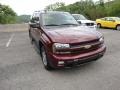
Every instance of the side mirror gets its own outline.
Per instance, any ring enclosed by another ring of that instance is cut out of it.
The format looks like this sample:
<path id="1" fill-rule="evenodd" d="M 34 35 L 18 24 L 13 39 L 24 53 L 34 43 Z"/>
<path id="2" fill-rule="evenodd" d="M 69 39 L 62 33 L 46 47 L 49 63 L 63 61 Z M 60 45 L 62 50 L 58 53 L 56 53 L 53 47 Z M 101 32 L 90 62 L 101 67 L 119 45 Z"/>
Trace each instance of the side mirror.
<path id="1" fill-rule="evenodd" d="M 40 28 L 40 24 L 39 21 L 35 21 L 34 23 L 29 23 L 30 27 L 35 28 Z"/>

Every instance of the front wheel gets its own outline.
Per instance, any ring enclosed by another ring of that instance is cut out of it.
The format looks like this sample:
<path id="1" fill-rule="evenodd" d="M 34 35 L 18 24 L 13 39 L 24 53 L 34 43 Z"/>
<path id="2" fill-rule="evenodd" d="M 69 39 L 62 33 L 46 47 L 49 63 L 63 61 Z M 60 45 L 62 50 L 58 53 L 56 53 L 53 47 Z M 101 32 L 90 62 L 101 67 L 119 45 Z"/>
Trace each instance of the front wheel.
<path id="1" fill-rule="evenodd" d="M 49 61 L 48 61 L 46 53 L 44 47 L 42 47 L 41 50 L 41 55 L 43 64 L 46 70 L 52 70 L 53 69 L 50 65 Z"/>
<path id="2" fill-rule="evenodd" d="M 120 25 L 117 25 L 116 28 L 116 30 L 120 31 Z"/>

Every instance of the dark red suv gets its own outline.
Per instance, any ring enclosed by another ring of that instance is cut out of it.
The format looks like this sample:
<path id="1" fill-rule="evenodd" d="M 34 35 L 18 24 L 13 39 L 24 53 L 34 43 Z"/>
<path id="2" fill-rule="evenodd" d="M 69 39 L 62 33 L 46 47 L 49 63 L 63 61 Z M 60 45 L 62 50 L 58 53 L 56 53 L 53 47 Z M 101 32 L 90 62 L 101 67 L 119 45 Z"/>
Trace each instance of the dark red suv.
<path id="1" fill-rule="evenodd" d="M 106 48 L 104 44 L 104 39 L 101 33 L 100 33 L 92 28 L 89 28 L 84 26 L 80 26 L 77 22 L 73 17 L 72 15 L 67 12 L 48 11 L 35 11 L 30 21 L 29 26 L 29 36 L 32 43 L 34 42 L 39 51 L 42 58 L 43 63 L 46 69 L 50 69 L 57 68 L 67 67 L 75 65 L 79 65 L 79 64 L 87 62 L 96 60 L 102 57 L 104 54 L 106 50 Z"/>

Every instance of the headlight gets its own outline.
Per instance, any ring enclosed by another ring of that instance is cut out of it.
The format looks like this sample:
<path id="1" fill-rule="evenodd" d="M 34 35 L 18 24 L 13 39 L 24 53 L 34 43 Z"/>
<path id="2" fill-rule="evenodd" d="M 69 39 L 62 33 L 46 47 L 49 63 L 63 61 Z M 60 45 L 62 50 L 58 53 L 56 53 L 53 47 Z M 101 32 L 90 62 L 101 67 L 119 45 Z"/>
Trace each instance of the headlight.
<path id="1" fill-rule="evenodd" d="M 102 36 L 99 40 L 100 42 L 104 42 L 104 38 Z"/>
<path id="2" fill-rule="evenodd" d="M 69 53 L 63 50 L 68 49 L 70 48 L 70 45 L 68 44 L 54 43 L 53 46 L 53 52 L 56 53 L 62 53 L 60 52 L 65 53 Z"/>
<path id="3" fill-rule="evenodd" d="M 58 50 L 62 49 L 66 49 L 70 48 L 70 45 L 69 44 L 65 44 L 55 43 L 54 42 L 53 47 Z"/>

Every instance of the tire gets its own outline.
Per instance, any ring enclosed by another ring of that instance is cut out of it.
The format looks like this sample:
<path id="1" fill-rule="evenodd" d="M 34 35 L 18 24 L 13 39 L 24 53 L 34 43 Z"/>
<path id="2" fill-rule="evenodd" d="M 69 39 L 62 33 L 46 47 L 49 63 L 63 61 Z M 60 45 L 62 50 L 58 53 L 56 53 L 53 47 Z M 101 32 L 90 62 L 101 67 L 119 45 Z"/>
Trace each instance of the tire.
<path id="1" fill-rule="evenodd" d="M 120 31 L 120 25 L 117 25 L 116 28 L 116 30 Z"/>
<path id="2" fill-rule="evenodd" d="M 99 22 L 97 25 L 97 28 L 101 28 L 101 24 Z"/>
<path id="3" fill-rule="evenodd" d="M 46 70 L 52 70 L 53 68 L 51 66 L 47 57 L 47 55 L 43 46 L 41 48 L 41 55 L 43 64 Z"/>

